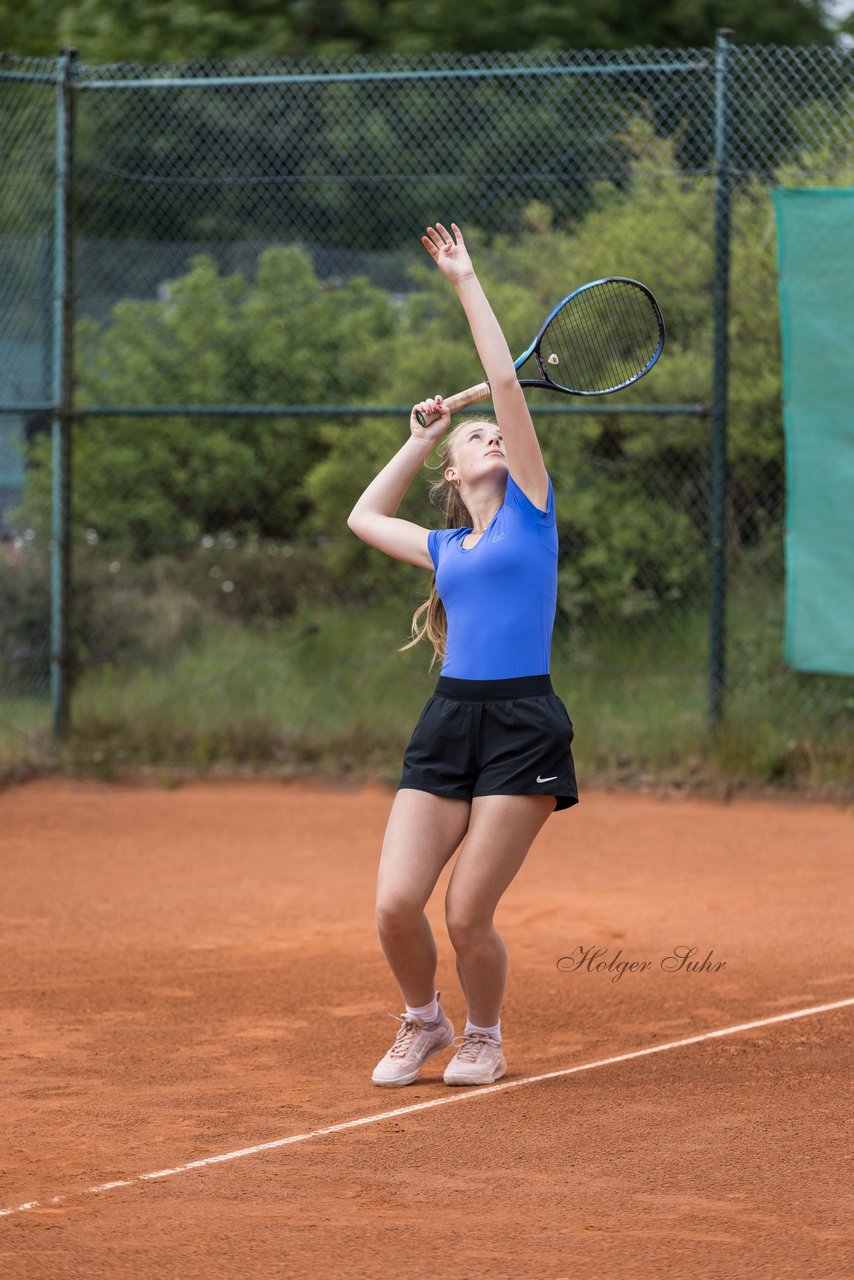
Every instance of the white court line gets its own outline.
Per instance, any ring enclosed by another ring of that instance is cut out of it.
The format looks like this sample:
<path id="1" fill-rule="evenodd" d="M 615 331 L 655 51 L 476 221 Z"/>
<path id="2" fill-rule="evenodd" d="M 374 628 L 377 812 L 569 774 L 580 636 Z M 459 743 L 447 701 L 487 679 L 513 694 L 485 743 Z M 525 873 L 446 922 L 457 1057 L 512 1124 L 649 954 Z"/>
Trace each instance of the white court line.
<path id="1" fill-rule="evenodd" d="M 141 1182 L 164 1178 L 192 1170 L 282 1147 L 330 1134 L 431 1108 L 467 1101 L 488 1094 L 527 1085 L 682 1047 L 756 1028 L 809 1016 L 853 1005 L 854 997 L 739 1024 L 650 1047 L 543 1074 L 490 1085 L 478 1085 L 465 1092 L 417 1103 L 390 1111 L 363 1117 L 250 1147 L 185 1163 L 176 1167 L 142 1174 L 130 1179 L 109 1182 L 85 1189 L 80 1194 L 96 1194 L 120 1187 L 131 1186 Z M 47 1201 L 35 1201 L 0 1210 L 0 1218 L 37 1208 L 63 1203 L 69 1197 L 55 1196 Z"/>

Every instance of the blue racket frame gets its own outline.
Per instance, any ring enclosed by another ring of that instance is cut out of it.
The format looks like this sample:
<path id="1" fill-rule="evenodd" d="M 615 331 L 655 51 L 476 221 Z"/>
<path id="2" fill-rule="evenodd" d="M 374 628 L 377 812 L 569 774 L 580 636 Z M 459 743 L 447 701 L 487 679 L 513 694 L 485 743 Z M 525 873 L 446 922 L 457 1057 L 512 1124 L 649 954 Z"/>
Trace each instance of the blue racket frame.
<path id="1" fill-rule="evenodd" d="M 660 357 L 665 345 L 665 327 L 662 313 L 652 292 L 639 281 L 626 277 L 605 277 L 587 283 L 574 290 L 555 306 L 543 323 L 533 341 L 523 354 L 514 362 L 514 368 L 518 369 L 534 354 L 543 379 L 519 379 L 520 386 L 538 386 L 568 394 L 584 396 L 595 396 L 609 394 L 633 384 L 648 373 Z M 653 354 L 644 367 L 630 378 L 612 387 L 600 390 L 581 390 L 568 387 L 555 381 L 549 375 L 539 351 L 539 345 L 550 323 L 572 299 L 592 288 L 607 283 L 624 283 L 638 288 L 645 294 L 651 304 L 658 326 L 658 344 Z"/>

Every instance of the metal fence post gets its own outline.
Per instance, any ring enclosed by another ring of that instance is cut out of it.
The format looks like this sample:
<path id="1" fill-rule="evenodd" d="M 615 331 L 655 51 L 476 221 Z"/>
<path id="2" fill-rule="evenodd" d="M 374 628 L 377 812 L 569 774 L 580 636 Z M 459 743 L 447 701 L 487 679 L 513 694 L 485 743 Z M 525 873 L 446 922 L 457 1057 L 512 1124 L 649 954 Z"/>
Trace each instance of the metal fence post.
<path id="1" fill-rule="evenodd" d="M 71 576 L 70 568 L 71 552 L 70 519 L 73 372 L 72 368 L 73 312 L 74 308 L 72 271 L 73 261 L 71 211 L 73 176 L 74 112 L 73 82 L 76 49 L 62 50 L 57 63 L 56 92 L 56 135 L 52 361 L 52 508 L 51 531 L 51 697 L 54 741 L 63 738 L 67 733 L 69 722 L 68 603 Z"/>
<path id="2" fill-rule="evenodd" d="M 714 731 L 721 721 L 725 686 L 726 536 L 728 367 L 728 305 L 731 219 L 730 124 L 729 98 L 732 30 L 720 29 L 716 34 L 715 91 L 715 143 L 714 160 L 716 180 L 715 199 L 713 308 L 714 317 L 713 366 L 709 544 L 709 726 Z"/>

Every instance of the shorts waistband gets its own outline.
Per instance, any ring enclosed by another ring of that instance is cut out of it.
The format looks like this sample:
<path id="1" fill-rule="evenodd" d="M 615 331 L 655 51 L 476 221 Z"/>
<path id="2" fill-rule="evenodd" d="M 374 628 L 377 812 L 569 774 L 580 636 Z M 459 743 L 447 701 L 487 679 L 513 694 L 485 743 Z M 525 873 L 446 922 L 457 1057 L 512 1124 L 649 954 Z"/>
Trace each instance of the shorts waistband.
<path id="1" fill-rule="evenodd" d="M 489 701 L 498 699 L 541 695 L 554 693 L 550 673 L 538 675 L 488 680 L 463 679 L 444 676 L 439 677 L 433 694 L 458 700 L 475 701 Z"/>

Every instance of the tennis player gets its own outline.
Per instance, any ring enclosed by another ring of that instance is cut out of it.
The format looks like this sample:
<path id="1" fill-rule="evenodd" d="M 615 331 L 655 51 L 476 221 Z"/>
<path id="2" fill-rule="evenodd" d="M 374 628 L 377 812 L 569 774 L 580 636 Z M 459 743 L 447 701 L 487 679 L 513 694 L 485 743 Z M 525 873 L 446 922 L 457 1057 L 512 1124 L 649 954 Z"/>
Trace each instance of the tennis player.
<path id="1" fill-rule="evenodd" d="M 443 1075 L 448 1085 L 491 1084 L 506 1073 L 500 1018 L 508 971 L 507 949 L 492 921 L 495 909 L 550 813 L 578 803 L 571 719 L 550 681 L 550 650 L 556 603 L 558 545 L 553 488 L 506 340 L 475 272 L 459 227 L 430 226 L 421 241 L 460 299 L 492 393 L 498 424 L 482 418 L 463 420 L 446 436 L 451 417 L 438 394 L 412 407 L 409 439 L 363 492 L 348 518 L 348 526 L 361 540 L 395 558 L 434 571 L 429 598 L 413 615 L 411 647 L 426 634 L 443 663 L 434 692 L 421 712 L 404 755 L 402 774 L 387 824 L 378 871 L 376 918 L 379 939 L 406 1006 L 394 1043 L 372 1072 L 375 1085 L 402 1086 L 416 1081 L 426 1060 L 452 1044 L 460 1044 Z M 464 838 L 445 900 L 446 920 L 468 1013 L 464 1034 L 458 1038 L 434 988 L 438 948 L 424 910 L 441 872 Z M 441 438 L 443 476 L 434 488 L 445 491 L 446 528 L 428 529 L 394 516 L 412 480 Z"/>

